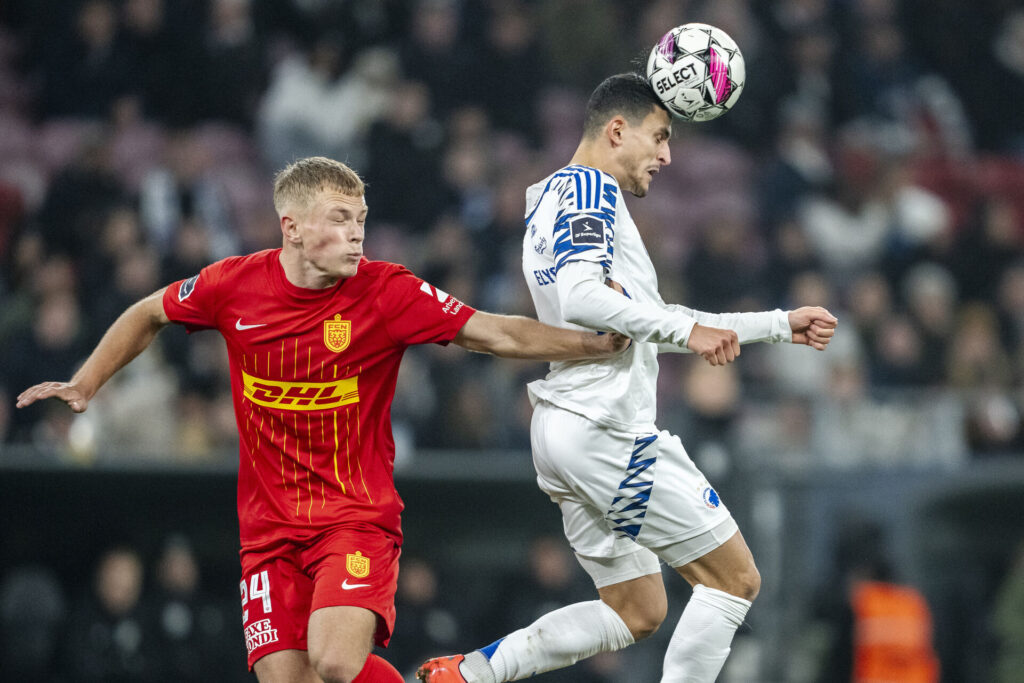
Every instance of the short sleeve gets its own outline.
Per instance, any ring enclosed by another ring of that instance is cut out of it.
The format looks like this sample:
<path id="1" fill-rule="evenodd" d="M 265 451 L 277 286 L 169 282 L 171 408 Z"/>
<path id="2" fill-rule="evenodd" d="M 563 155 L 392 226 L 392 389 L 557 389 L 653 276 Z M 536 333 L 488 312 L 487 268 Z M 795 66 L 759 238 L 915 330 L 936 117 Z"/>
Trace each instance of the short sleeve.
<path id="1" fill-rule="evenodd" d="M 399 267 L 383 279 L 378 304 L 390 337 L 400 344 L 407 345 L 430 343 L 448 344 L 454 338 L 476 310 L 454 297 L 419 278 L 405 268 Z"/>
<path id="2" fill-rule="evenodd" d="M 216 327 L 216 316 L 217 286 L 219 282 L 219 264 L 213 264 L 204 268 L 196 275 L 169 285 L 163 295 L 164 312 L 171 321 L 184 325 L 189 332 Z"/>
<path id="3" fill-rule="evenodd" d="M 552 249 L 556 272 L 569 262 L 584 261 L 599 264 L 606 270 L 610 270 L 614 249 L 614 221 L 618 192 L 617 185 L 597 169 L 581 166 L 574 166 L 566 169 L 559 181 L 557 210 L 554 224 Z"/>

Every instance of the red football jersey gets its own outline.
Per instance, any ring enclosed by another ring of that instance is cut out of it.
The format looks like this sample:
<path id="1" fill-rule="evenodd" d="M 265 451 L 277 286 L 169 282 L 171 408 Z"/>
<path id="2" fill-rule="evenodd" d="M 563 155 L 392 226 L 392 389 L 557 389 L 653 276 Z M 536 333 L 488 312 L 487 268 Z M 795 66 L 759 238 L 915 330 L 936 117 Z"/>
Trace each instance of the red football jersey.
<path id="1" fill-rule="evenodd" d="M 229 355 L 233 398 L 240 443 L 238 506 L 242 552 L 264 549 L 282 540 L 305 540 L 337 524 L 371 525 L 401 538 L 400 515 L 403 504 L 393 484 L 394 443 L 389 419 L 399 366 L 404 350 L 412 344 L 450 342 L 475 311 L 396 264 L 362 260 L 356 275 L 324 290 L 303 289 L 288 282 L 279 260 L 280 248 L 222 260 L 203 269 L 198 276 L 169 285 L 162 300 L 167 317 L 191 330 L 216 328 L 225 338 Z"/>

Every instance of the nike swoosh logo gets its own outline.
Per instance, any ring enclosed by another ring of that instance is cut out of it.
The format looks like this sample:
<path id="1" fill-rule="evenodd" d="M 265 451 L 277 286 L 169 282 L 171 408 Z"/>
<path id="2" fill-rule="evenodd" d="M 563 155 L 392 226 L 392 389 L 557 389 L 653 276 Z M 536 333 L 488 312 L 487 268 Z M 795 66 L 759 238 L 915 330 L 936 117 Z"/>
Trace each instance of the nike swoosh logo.
<path id="1" fill-rule="evenodd" d="M 241 317 L 236 322 L 235 326 L 237 330 L 242 331 L 267 325 L 266 323 L 258 324 L 243 324 Z"/>
<path id="2" fill-rule="evenodd" d="M 341 586 L 343 590 L 350 590 L 363 587 L 367 587 L 372 584 L 349 584 L 347 579 L 345 579 Z"/>

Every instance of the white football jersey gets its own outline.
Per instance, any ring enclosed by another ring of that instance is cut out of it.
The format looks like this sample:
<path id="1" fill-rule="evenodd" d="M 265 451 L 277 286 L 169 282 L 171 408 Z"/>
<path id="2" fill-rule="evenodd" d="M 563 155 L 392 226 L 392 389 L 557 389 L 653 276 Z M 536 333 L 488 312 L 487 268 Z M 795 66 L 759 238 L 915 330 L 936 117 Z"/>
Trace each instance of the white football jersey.
<path id="1" fill-rule="evenodd" d="M 542 181 L 529 187 L 526 194 L 526 233 L 524 238 L 523 269 L 536 308 L 538 320 L 562 328 L 585 329 L 564 320 L 556 283 L 559 270 L 572 261 L 586 261 L 601 265 L 606 276 L 622 285 L 631 299 L 663 305 L 657 291 L 657 279 L 654 267 L 624 202 L 617 182 L 612 176 L 590 167 L 575 165 L 561 169 Z M 551 363 L 549 375 L 528 385 L 531 398 L 539 398 L 588 418 L 601 425 L 622 429 L 654 429 L 656 409 L 657 344 L 634 341 L 624 353 L 608 359 Z"/>
<path id="2" fill-rule="evenodd" d="M 528 385 L 532 400 L 542 399 L 606 427 L 631 431 L 655 430 L 658 352 L 687 352 L 686 344 L 694 324 L 735 330 L 740 343 L 759 341 L 778 342 L 793 339 L 786 311 L 710 314 L 676 304 L 666 304 L 659 295 L 656 272 L 614 177 L 589 166 L 573 165 L 562 169 L 527 189 L 523 269 L 540 321 L 561 328 L 614 330 L 630 337 L 634 343 L 623 353 L 608 359 L 551 363 L 549 375 Z M 602 274 L 623 286 L 626 298 L 601 285 Z M 585 328 L 568 320 L 585 322 Z"/>

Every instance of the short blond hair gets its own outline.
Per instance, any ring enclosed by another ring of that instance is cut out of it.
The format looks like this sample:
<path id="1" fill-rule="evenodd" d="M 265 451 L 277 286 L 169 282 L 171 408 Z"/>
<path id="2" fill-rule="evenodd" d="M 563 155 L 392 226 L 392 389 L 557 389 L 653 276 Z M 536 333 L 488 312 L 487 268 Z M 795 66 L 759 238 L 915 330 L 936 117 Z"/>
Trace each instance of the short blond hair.
<path id="1" fill-rule="evenodd" d="M 300 159 L 290 164 L 277 174 L 274 181 L 273 201 L 276 210 L 280 215 L 287 206 L 294 205 L 307 208 L 319 192 L 326 189 L 338 191 L 348 196 L 361 197 L 365 195 L 365 186 L 363 181 L 355 171 L 343 163 L 321 156 Z"/>

